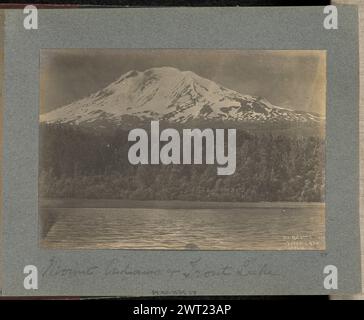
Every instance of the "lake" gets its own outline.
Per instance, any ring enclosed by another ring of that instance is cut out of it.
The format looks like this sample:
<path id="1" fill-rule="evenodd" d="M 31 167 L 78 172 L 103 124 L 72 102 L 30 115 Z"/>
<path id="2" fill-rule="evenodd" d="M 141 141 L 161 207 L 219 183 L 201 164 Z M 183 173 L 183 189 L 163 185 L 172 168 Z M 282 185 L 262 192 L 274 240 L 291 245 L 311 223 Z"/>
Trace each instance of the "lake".
<path id="1" fill-rule="evenodd" d="M 45 200 L 40 203 L 40 214 L 43 227 L 40 243 L 41 247 L 57 249 L 148 249 L 189 250 L 325 250 L 325 205 L 320 203 L 228 203 L 167 201 L 157 202 L 106 200 Z"/>

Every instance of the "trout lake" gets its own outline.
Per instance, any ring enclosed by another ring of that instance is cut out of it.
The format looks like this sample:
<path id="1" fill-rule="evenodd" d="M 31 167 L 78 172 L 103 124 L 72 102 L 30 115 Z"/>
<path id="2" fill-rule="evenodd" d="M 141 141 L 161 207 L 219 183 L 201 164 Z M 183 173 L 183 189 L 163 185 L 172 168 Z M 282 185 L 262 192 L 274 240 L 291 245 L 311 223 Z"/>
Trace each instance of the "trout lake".
<path id="1" fill-rule="evenodd" d="M 321 203 L 287 203 L 283 202 L 271 203 L 204 202 L 162 201 L 87 200 L 65 199 L 42 199 L 39 204 L 40 224 L 40 247 L 52 249 L 145 249 L 168 250 L 325 250 L 325 205 Z"/>

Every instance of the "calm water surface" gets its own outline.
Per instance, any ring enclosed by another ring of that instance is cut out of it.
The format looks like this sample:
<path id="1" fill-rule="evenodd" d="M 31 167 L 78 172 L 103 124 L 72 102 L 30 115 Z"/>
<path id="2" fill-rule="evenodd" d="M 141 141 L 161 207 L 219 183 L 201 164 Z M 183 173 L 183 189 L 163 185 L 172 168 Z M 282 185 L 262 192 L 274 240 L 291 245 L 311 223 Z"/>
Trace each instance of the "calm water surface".
<path id="1" fill-rule="evenodd" d="M 69 249 L 85 248 L 96 249 L 124 249 L 217 250 L 325 250 L 324 232 L 325 228 L 325 210 L 323 205 L 311 206 L 300 205 L 295 208 L 260 208 L 178 209 L 166 208 L 162 209 L 130 208 L 43 208 L 43 214 L 56 217 L 40 242 L 43 247 Z"/>

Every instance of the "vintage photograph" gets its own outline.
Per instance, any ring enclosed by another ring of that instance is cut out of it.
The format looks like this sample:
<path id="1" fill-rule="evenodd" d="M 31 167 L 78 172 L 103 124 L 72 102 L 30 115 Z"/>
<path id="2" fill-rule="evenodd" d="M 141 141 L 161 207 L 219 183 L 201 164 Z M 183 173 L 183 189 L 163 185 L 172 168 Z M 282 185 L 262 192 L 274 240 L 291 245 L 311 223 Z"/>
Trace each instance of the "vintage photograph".
<path id="1" fill-rule="evenodd" d="M 200 49 L 42 49 L 40 56 L 39 163 L 39 243 L 43 249 L 129 249 L 174 250 L 325 250 L 325 126 L 326 104 L 326 50 L 222 50 Z"/>

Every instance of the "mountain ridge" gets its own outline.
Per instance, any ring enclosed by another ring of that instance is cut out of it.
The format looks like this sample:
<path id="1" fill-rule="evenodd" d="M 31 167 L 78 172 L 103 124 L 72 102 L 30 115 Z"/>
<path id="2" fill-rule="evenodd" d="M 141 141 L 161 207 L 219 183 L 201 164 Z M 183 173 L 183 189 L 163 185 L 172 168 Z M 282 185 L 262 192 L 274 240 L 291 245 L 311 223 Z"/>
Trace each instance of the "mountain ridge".
<path id="1" fill-rule="evenodd" d="M 240 93 L 225 87 L 213 81 L 202 77 L 191 71 L 181 71 L 172 67 L 159 67 L 140 71 L 132 70 L 124 74 L 104 88 L 84 98 L 40 115 L 40 123 L 55 124 L 53 123 L 95 126 L 121 125 L 126 124 L 131 119 L 143 121 L 150 120 L 160 120 L 184 125 L 192 121 L 225 122 L 231 122 L 243 124 L 291 124 L 316 125 L 321 123 L 324 118 L 314 113 L 284 108 L 271 104 L 267 99 Z"/>

